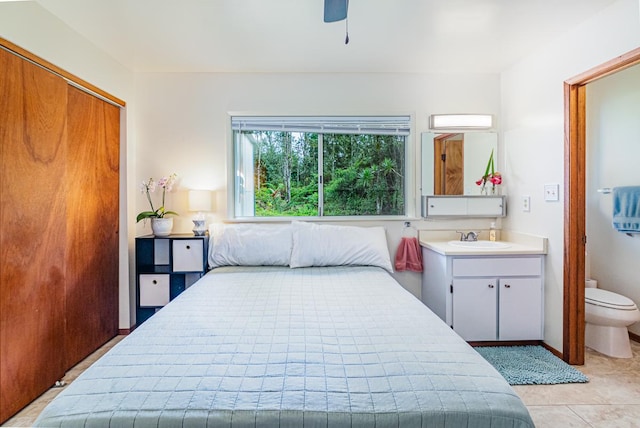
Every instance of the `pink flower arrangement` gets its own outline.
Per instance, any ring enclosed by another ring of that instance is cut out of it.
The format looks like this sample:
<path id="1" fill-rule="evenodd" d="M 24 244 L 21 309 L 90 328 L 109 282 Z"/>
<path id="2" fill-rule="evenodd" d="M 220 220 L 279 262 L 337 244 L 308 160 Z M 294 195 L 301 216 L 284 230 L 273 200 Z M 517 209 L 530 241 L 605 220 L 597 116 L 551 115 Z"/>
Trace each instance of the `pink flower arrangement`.
<path id="1" fill-rule="evenodd" d="M 140 212 L 137 217 L 137 222 L 151 218 L 164 218 L 165 215 L 179 215 L 173 211 L 166 210 L 165 205 L 165 196 L 166 192 L 171 192 L 177 177 L 175 173 L 167 177 L 160 178 L 157 182 L 152 178 L 141 183 L 140 188 L 141 192 L 146 195 L 146 197 L 150 205 L 151 210 Z M 162 190 L 161 206 L 155 210 L 151 196 L 158 188 Z"/>
<path id="2" fill-rule="evenodd" d="M 495 193 L 496 185 L 502 184 L 502 178 L 501 174 L 494 169 L 494 152 L 492 149 L 489 159 L 484 175 L 478 180 L 476 182 L 477 185 L 481 186 L 481 193 L 485 194 L 487 190 L 486 187 L 488 182 L 492 184 L 492 189 L 491 193 Z"/>

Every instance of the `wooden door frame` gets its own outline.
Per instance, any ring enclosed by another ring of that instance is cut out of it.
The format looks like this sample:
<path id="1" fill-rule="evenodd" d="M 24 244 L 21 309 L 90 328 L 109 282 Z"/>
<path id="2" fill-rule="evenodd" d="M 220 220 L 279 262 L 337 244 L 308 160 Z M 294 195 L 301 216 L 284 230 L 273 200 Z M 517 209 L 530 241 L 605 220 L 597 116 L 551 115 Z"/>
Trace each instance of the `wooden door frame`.
<path id="1" fill-rule="evenodd" d="M 570 364 L 584 365 L 585 344 L 584 331 L 584 298 L 586 227 L 585 211 L 586 145 L 586 84 L 634 65 L 640 63 L 640 47 L 564 81 L 564 114 L 565 118 L 564 141 L 565 150 L 564 163 L 564 185 L 565 189 L 564 214 L 564 261 L 563 274 L 564 292 L 563 315 L 563 359 Z"/>

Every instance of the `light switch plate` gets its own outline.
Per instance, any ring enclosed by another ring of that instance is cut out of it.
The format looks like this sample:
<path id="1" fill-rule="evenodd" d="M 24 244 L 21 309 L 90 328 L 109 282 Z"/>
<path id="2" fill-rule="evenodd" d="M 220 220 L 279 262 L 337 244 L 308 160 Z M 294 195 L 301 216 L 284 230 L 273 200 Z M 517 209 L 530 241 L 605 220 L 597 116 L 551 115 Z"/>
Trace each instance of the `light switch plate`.
<path id="1" fill-rule="evenodd" d="M 558 201 L 559 199 L 559 184 L 545 184 L 544 187 L 544 197 L 545 201 Z"/>

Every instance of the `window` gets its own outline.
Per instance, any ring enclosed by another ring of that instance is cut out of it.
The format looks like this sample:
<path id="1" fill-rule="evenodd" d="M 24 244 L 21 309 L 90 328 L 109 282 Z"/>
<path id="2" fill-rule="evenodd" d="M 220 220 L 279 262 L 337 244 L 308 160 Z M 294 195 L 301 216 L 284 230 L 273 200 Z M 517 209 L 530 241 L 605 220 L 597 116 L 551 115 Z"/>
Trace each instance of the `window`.
<path id="1" fill-rule="evenodd" d="M 406 140 L 409 134 L 410 117 L 406 116 L 376 117 L 232 117 L 234 141 L 235 171 L 235 217 L 305 216 L 352 216 L 405 215 L 405 176 Z"/>

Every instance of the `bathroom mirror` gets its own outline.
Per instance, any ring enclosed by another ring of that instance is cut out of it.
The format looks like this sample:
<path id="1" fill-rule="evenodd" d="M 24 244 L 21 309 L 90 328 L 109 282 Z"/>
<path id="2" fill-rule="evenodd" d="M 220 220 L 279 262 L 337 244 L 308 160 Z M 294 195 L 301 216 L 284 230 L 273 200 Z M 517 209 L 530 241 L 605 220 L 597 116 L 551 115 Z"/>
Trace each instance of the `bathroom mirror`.
<path id="1" fill-rule="evenodd" d="M 494 164 L 498 165 L 497 152 L 497 132 L 466 132 L 436 133 L 426 132 L 421 134 L 422 173 L 421 182 L 421 195 L 480 195 L 480 186 L 476 185 L 476 181 L 480 179 L 484 173 L 492 150 L 494 151 Z"/>

